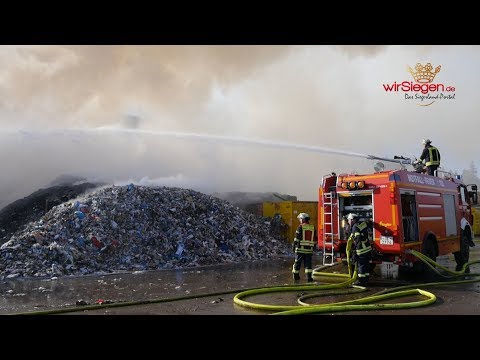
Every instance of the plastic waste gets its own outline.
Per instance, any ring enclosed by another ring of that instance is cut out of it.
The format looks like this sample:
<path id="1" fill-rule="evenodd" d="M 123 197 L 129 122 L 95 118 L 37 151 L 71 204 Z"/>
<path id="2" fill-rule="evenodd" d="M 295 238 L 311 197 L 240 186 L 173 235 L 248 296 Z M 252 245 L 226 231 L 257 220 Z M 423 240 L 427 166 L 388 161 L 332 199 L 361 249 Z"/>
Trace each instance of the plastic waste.
<path id="1" fill-rule="evenodd" d="M 94 236 L 92 236 L 91 239 L 92 244 L 96 247 L 100 249 L 104 246 L 103 243 Z"/>
<path id="2" fill-rule="evenodd" d="M 75 215 L 81 220 L 85 218 L 85 214 L 81 211 L 75 211 Z"/>
<path id="3" fill-rule="evenodd" d="M 177 246 L 177 249 L 175 254 L 177 257 L 181 257 L 182 254 L 184 249 L 184 245 L 185 244 L 181 243 Z"/>
<path id="4" fill-rule="evenodd" d="M 83 236 L 80 236 L 77 240 L 77 245 L 80 247 L 84 247 L 85 245 L 85 238 L 84 240 Z"/>

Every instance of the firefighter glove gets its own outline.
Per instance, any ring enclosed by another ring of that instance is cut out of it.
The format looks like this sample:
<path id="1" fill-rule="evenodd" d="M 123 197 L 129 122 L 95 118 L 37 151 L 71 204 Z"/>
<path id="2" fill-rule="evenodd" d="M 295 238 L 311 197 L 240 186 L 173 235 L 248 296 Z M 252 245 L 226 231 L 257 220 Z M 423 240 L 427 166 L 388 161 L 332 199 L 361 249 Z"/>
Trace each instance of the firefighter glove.
<path id="1" fill-rule="evenodd" d="M 297 239 L 295 239 L 293 243 L 293 250 L 295 253 L 295 249 L 300 246 L 300 241 Z"/>

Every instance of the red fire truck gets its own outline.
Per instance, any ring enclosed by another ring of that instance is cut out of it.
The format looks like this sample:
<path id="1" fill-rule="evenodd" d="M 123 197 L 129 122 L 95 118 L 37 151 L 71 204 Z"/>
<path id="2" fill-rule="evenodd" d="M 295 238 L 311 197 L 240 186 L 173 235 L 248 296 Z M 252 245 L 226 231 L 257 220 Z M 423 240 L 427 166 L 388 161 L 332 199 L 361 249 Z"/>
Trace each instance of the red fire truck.
<path id="1" fill-rule="evenodd" d="M 477 186 L 473 184 L 465 185 L 461 180 L 460 176 L 437 170 L 437 176 L 431 176 L 414 170 L 410 171 L 406 169 L 406 165 L 414 165 L 409 158 L 397 157 L 390 159 L 368 155 L 369 159 L 398 163 L 399 168 L 387 171 L 382 162 L 375 163 L 375 172 L 368 174 L 338 174 L 332 173 L 323 177 L 319 191 L 318 214 L 318 248 L 323 251 L 323 265 L 331 265 L 345 259 L 345 250 L 348 234 L 346 216 L 352 212 L 358 215 L 360 221 L 366 221 L 369 225 L 369 235 L 373 251 L 373 263 L 382 265 L 382 276 L 397 278 L 399 269 L 408 268 L 423 269 L 422 262 L 409 251 L 419 251 L 435 261 L 438 256 L 453 253 L 458 271 L 469 259 L 469 247 L 473 245 L 473 222 L 471 205 L 477 203 Z"/>

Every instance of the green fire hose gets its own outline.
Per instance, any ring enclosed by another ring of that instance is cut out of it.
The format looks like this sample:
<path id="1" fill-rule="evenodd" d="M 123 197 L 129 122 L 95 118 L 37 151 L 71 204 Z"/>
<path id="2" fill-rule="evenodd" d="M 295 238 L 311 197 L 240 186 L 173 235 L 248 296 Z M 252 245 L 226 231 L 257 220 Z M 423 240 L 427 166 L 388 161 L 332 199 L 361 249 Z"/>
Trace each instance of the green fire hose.
<path id="1" fill-rule="evenodd" d="M 319 296 L 345 294 L 366 291 L 366 287 L 351 285 L 357 279 L 357 269 L 352 270 L 351 265 L 348 261 L 349 274 L 324 273 L 314 270 L 312 275 L 315 279 L 322 276 L 343 278 L 346 280 L 338 283 L 321 285 L 315 284 L 278 286 L 247 290 L 237 294 L 234 298 L 234 304 L 255 310 L 268 311 L 273 311 L 275 315 L 295 315 L 317 313 L 328 313 L 346 311 L 387 310 L 404 309 L 425 306 L 432 304 L 436 301 L 436 295 L 421 289 L 419 287 L 478 282 L 480 279 L 470 279 L 435 282 L 402 286 L 384 290 L 363 298 L 346 301 L 315 305 L 307 304 L 304 300 Z M 279 292 L 297 292 L 299 291 L 309 291 L 314 293 L 301 296 L 297 299 L 298 305 L 273 305 L 248 302 L 245 298 L 263 294 Z M 466 263 L 460 271 L 453 271 L 435 262 L 423 254 L 412 250 L 411 253 L 425 263 L 438 274 L 446 278 L 473 277 L 480 276 L 480 273 L 465 273 L 466 268 L 475 263 L 480 263 L 480 259 Z M 401 303 L 378 303 L 379 301 L 407 296 L 421 296 L 423 300 Z M 339 289 L 337 292 L 325 293 L 325 290 Z M 440 273 L 438 268 L 449 274 Z"/>
<path id="2" fill-rule="evenodd" d="M 348 264 L 349 274 L 319 272 L 317 268 L 313 272 L 313 276 L 316 280 L 322 277 L 339 278 L 342 282 L 330 284 L 286 285 L 246 289 L 237 289 L 219 292 L 183 296 L 177 297 L 114 303 L 110 304 L 94 305 L 18 313 L 10 315 L 45 315 L 67 313 L 100 309 L 126 307 L 180 301 L 198 298 L 229 294 L 235 294 L 234 303 L 243 307 L 255 310 L 274 312 L 274 315 L 286 315 L 349 311 L 402 309 L 426 306 L 435 302 L 436 298 L 434 294 L 417 288 L 422 287 L 476 282 L 480 280 L 475 278 L 480 275 L 473 273 L 466 274 L 465 270 L 472 264 L 480 262 L 479 260 L 466 263 L 460 271 L 452 271 L 433 261 L 425 255 L 415 251 L 410 252 L 427 264 L 436 273 L 446 278 L 453 279 L 468 276 L 470 279 L 435 282 L 402 286 L 384 290 L 367 297 L 347 301 L 315 305 L 310 304 L 305 301 L 310 298 L 337 295 L 354 294 L 367 291 L 367 288 L 351 284 L 357 279 L 357 269 Z M 272 305 L 249 302 L 244 298 L 265 294 L 287 292 L 311 292 L 297 297 L 297 305 Z M 407 296 L 422 296 L 423 300 L 403 303 L 377 303 L 379 301 Z M 442 273 L 437 269 L 441 269 L 449 275 Z"/>

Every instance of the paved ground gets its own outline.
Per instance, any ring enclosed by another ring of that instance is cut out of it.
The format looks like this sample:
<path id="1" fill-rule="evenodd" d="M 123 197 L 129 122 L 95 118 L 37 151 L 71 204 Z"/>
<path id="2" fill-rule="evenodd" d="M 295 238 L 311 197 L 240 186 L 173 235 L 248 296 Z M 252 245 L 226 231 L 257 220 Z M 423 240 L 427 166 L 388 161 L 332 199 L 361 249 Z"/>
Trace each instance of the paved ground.
<path id="1" fill-rule="evenodd" d="M 0 283 L 0 314 L 13 314 L 74 309 L 64 314 L 81 315 L 260 315 L 272 313 L 240 307 L 233 302 L 234 296 L 245 289 L 252 288 L 293 284 L 290 270 L 294 259 L 286 257 L 281 259 L 180 270 L 168 270 L 99 276 L 71 277 L 56 279 L 14 279 Z M 348 315 L 480 315 L 480 281 L 476 283 L 435 286 L 422 289 L 434 293 L 437 298 L 436 303 L 423 307 L 410 309 L 342 312 L 334 314 Z M 372 280 L 368 291 L 360 294 L 331 296 L 314 301 L 328 302 L 341 301 L 371 295 L 379 291 L 396 286 L 415 283 L 415 279 L 385 280 L 376 275 Z M 256 296 L 247 300 L 255 303 L 281 305 L 296 305 L 297 298 L 305 291 L 290 292 Z M 451 269 L 456 267 L 452 255 L 437 258 L 439 263 Z M 480 260 L 480 238 L 476 238 L 477 247 L 471 248 L 471 260 Z M 346 272 L 346 267 L 341 264 L 322 269 L 321 272 Z M 121 305 L 127 302 L 143 302 L 143 304 L 125 307 L 107 307 L 106 302 Z M 104 305 L 97 309 L 76 305 L 77 301 L 94 305 L 103 301 Z M 396 302 L 417 301 L 423 299 L 420 295 L 391 301 Z M 316 284 L 322 284 L 338 281 L 333 278 L 321 278 Z M 472 272 L 480 272 L 480 264 L 473 264 Z M 321 263 L 321 257 L 316 256 L 313 263 L 318 267 Z M 161 300 L 157 303 L 144 303 L 155 300 Z M 203 293 L 211 296 L 202 297 Z"/>

